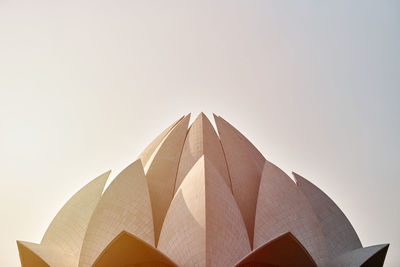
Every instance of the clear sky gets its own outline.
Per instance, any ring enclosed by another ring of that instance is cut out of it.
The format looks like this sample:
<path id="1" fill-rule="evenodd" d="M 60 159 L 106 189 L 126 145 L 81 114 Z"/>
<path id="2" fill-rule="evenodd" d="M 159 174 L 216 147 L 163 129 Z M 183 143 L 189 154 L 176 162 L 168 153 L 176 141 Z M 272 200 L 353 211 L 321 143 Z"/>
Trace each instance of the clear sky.
<path id="1" fill-rule="evenodd" d="M 308 178 L 332 197 L 349 218 L 359 235 L 364 246 L 382 243 L 390 243 L 386 266 L 400 266 L 400 166 L 400 1 L 101 1 L 30 1 L 1 0 L 0 5 L 0 208 L 0 266 L 19 266 L 16 239 L 39 242 L 48 224 L 71 195 L 96 176 L 109 169 L 113 170 L 111 178 L 135 159 L 144 147 L 161 131 L 180 116 L 190 112 L 195 116 L 203 110 L 210 119 L 213 111 L 229 121 L 251 140 L 267 158 L 288 173 L 294 171 Z"/>

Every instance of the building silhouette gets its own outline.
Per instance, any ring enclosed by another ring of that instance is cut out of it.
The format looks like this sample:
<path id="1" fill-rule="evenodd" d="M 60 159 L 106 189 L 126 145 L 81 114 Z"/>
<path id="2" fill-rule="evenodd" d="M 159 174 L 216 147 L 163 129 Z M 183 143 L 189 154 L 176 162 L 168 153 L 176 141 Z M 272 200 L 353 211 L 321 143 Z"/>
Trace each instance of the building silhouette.
<path id="1" fill-rule="evenodd" d="M 40 244 L 17 241 L 22 267 L 68 267 L 169 266 L 368 266 L 383 266 L 389 244 L 363 247 L 353 227 L 341 210 L 326 194 L 308 180 L 295 173 L 293 181 L 287 174 L 270 162 L 251 144 L 247 138 L 221 117 L 214 115 L 218 135 L 206 116 L 202 112 L 188 129 L 190 114 L 182 117 L 161 133 L 139 156 L 137 160 L 123 170 L 102 193 L 110 172 L 102 174 L 77 192 L 64 206 L 50 224 Z"/>

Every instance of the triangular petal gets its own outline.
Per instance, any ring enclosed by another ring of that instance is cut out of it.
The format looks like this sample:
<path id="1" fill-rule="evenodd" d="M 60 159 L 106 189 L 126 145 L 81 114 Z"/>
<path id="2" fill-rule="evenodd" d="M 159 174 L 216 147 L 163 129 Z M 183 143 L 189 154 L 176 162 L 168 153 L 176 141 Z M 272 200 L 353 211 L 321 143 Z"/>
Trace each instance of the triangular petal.
<path id="1" fill-rule="evenodd" d="M 256 213 L 254 239 L 254 247 L 256 248 L 286 232 L 291 232 L 304 246 L 311 255 L 317 264 L 324 264 L 328 259 L 328 252 L 326 248 L 325 238 L 320 228 L 319 222 L 308 201 L 298 189 L 293 181 L 285 173 L 272 163 L 266 162 L 262 175 Z"/>
<path id="2" fill-rule="evenodd" d="M 205 179 L 206 185 L 205 189 L 206 195 L 206 240 L 207 252 L 206 256 L 207 262 L 207 266 L 233 266 L 238 260 L 251 251 L 250 242 L 244 221 L 238 206 L 232 194 L 230 189 L 210 160 L 204 156 L 205 166 Z"/>
<path id="3" fill-rule="evenodd" d="M 173 199 L 167 214 L 165 218 L 159 241 L 157 248 L 168 256 L 180 266 L 205 266 L 206 262 L 206 255 L 205 212 L 205 184 L 204 180 L 205 170 L 201 160 L 199 160 L 188 173 Z"/>
<path id="4" fill-rule="evenodd" d="M 229 171 L 232 187 L 233 194 L 237 202 L 246 225 L 246 226 L 250 240 L 253 240 L 254 226 L 255 213 L 260 180 L 262 170 L 265 160 L 262 156 L 247 139 L 242 136 L 235 128 L 220 117 L 214 116 L 225 155 Z"/>
<path id="5" fill-rule="evenodd" d="M 55 248 L 33 243 L 21 241 L 17 241 L 18 248 L 22 267 L 76 267 L 77 263 L 75 257 L 64 253 L 60 250 Z"/>
<path id="6" fill-rule="evenodd" d="M 223 122 L 224 124 L 229 125 L 230 130 L 235 133 L 237 134 L 246 148 L 247 148 L 250 153 L 251 156 L 256 164 L 258 168 L 262 170 L 264 163 L 266 160 L 265 158 L 259 150 L 238 130 L 228 122 L 221 117 L 214 114 L 214 118 L 216 122 L 218 120 Z"/>
<path id="7" fill-rule="evenodd" d="M 384 263 L 388 248 L 390 244 L 383 244 L 381 245 L 377 245 L 363 248 L 359 248 L 352 251 L 346 253 L 336 258 L 330 263 L 326 266 L 331 267 L 346 267 L 350 266 L 373 267 L 382 267 Z"/>
<path id="8" fill-rule="evenodd" d="M 79 266 L 91 266 L 96 259 L 106 246 L 122 231 L 133 234 L 148 243 L 154 246 L 154 233 L 152 221 L 152 215 L 150 199 L 145 175 L 140 160 L 137 160 L 121 172 L 112 182 L 103 195 L 94 212 L 86 233 L 81 252 Z"/>
<path id="9" fill-rule="evenodd" d="M 88 225 L 93 212 L 100 199 L 106 182 L 111 171 L 108 171 L 93 180 L 85 186 L 73 196 L 70 199 L 57 214 L 47 229 L 41 242 L 42 245 L 50 246 L 59 250 L 65 253 L 75 255 L 77 261 L 79 258 L 79 254 L 85 234 Z"/>
<path id="10" fill-rule="evenodd" d="M 217 170 L 207 158 L 202 156 L 188 173 L 174 197 L 166 217 L 160 237 L 158 248 L 173 259 L 180 266 L 231 266 L 239 259 L 250 252 L 250 244 L 244 223 L 237 205 L 228 186 Z"/>
<path id="11" fill-rule="evenodd" d="M 293 173 L 297 186 L 303 193 L 308 200 L 321 225 L 321 229 L 325 237 L 328 249 L 330 253 L 330 257 L 333 258 L 346 252 L 362 247 L 361 243 L 356 232 L 351 224 L 344 214 L 334 202 L 321 190 L 309 181 L 297 174 Z"/>
<path id="12" fill-rule="evenodd" d="M 165 137 L 156 149 L 144 168 L 148 183 L 151 200 L 153 214 L 155 237 L 155 244 L 157 244 L 160 231 L 166 214 L 174 194 L 174 188 L 179 161 L 179 160 L 187 131 L 188 124 L 190 119 L 190 115 L 188 115 L 177 124 Z"/>

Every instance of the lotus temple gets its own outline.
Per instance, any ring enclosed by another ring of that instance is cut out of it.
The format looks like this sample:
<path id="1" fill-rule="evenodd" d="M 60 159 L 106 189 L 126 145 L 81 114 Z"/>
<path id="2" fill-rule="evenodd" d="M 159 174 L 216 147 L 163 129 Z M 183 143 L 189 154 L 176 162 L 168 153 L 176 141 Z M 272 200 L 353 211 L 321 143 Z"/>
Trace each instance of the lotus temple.
<path id="1" fill-rule="evenodd" d="M 65 267 L 198 266 L 237 267 L 280 266 L 383 266 L 389 244 L 383 244 L 364 247 L 352 225 L 337 205 L 315 185 L 301 175 L 294 173 L 292 178 L 264 157 L 248 139 L 221 117 L 214 115 L 216 130 L 202 112 L 189 127 L 190 114 L 179 119 L 166 129 L 150 143 L 132 164 L 128 166 L 104 189 L 110 171 L 98 176 L 69 199 L 50 224 L 39 244 L 22 241 L 17 242 L 22 267 Z"/>

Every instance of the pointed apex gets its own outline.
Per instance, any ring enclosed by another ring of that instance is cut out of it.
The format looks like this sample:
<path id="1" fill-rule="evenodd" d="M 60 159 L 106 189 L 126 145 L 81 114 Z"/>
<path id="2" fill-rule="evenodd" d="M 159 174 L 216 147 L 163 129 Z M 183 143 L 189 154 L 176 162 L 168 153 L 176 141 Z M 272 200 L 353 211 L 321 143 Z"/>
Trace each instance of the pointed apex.
<path id="1" fill-rule="evenodd" d="M 111 170 L 109 170 L 105 172 L 104 173 L 97 177 L 89 183 L 99 183 L 99 185 L 103 187 L 104 190 L 104 187 L 111 173 Z"/>
<path id="2" fill-rule="evenodd" d="M 383 266 L 384 264 L 389 244 L 380 244 L 382 245 L 377 245 L 366 247 L 362 247 L 343 254 L 332 260 L 327 266 L 331 267 L 348 266 Z"/>
<path id="3" fill-rule="evenodd" d="M 29 267 L 33 266 L 38 267 L 61 266 L 77 266 L 77 263 L 73 255 L 68 254 L 61 250 L 51 247 L 29 242 L 21 241 L 17 241 L 17 244 L 20 257 L 21 265 L 23 267 Z"/>
<path id="4" fill-rule="evenodd" d="M 206 115 L 202 112 L 200 112 L 192 124 L 192 125 L 199 121 L 201 121 L 201 122 L 205 120 L 209 121 Z"/>
<path id="5" fill-rule="evenodd" d="M 173 123 L 166 129 L 155 138 L 145 149 L 138 157 L 142 162 L 143 168 L 147 163 L 150 159 L 154 152 L 162 141 L 178 123 L 182 121 L 186 116 L 181 116 L 180 118 Z M 189 115 L 190 117 L 190 112 Z"/>
<path id="6" fill-rule="evenodd" d="M 292 172 L 292 176 L 293 176 L 296 183 L 298 185 L 306 180 L 305 178 L 293 171 Z"/>
<path id="7" fill-rule="evenodd" d="M 182 118 L 182 121 L 184 121 L 188 120 L 188 125 L 189 123 L 190 118 L 192 115 L 192 113 L 190 113 L 188 114 Z M 177 124 L 176 127 L 178 124 L 177 122 Z M 180 120 L 179 122 L 181 122 Z"/>
<path id="8" fill-rule="evenodd" d="M 48 263 L 44 261 L 41 257 L 30 248 L 30 246 L 35 245 L 39 246 L 36 244 L 31 243 L 23 241 L 17 241 L 17 244 L 20 258 L 21 264 L 22 267 L 36 266 L 41 267 L 48 267 L 49 265 Z"/>
<path id="9" fill-rule="evenodd" d="M 295 182 L 297 186 L 302 187 L 309 185 L 313 187 L 316 187 L 312 182 L 305 178 L 301 175 L 293 171 L 292 172 L 292 177 L 293 177 Z"/>
<path id="10" fill-rule="evenodd" d="M 213 162 L 218 171 L 224 179 L 228 186 L 231 187 L 229 175 L 222 147 L 218 136 L 213 126 L 205 114 L 201 112 L 197 117 L 190 127 L 187 134 L 181 156 L 177 174 L 174 192 L 176 192 L 187 174 L 198 160 L 203 155 Z"/>

